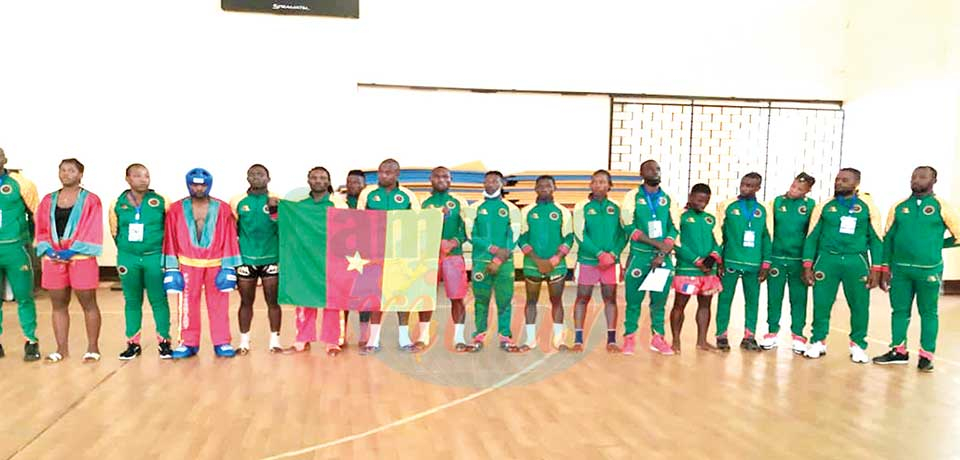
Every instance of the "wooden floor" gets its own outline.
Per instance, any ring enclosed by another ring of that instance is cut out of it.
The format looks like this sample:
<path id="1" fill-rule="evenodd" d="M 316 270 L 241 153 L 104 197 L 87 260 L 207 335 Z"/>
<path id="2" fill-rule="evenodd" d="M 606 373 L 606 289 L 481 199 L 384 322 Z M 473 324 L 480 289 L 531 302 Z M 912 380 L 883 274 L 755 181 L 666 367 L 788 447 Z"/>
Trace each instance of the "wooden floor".
<path id="1" fill-rule="evenodd" d="M 115 357 L 123 349 L 122 300 L 119 293 L 101 288 L 103 362 L 85 366 L 78 359 L 85 346 L 79 305 L 72 305 L 71 358 L 60 364 L 23 363 L 15 304 L 4 303 L 6 358 L 0 360 L 0 458 L 262 458 L 287 455 L 292 458 L 863 458 L 960 458 L 960 297 L 943 299 L 936 373 L 918 374 L 915 353 L 909 366 L 854 365 L 846 354 L 848 315 L 842 297 L 835 310 L 828 355 L 817 362 L 794 356 L 786 348 L 771 352 L 718 354 L 694 351 L 693 307 L 688 310 L 683 355 L 663 358 L 647 350 L 649 316 L 644 308 L 639 354 L 631 357 L 605 354 L 602 320 L 591 329 L 588 352 L 581 355 L 536 352 L 509 356 L 491 346 L 476 355 L 454 355 L 447 350 L 450 339 L 449 308 L 442 308 L 433 324 L 443 343 L 418 356 L 396 351 L 396 318 L 385 319 L 384 351 L 374 357 L 358 356 L 355 346 L 336 359 L 315 350 L 311 355 L 281 356 L 266 353 L 267 333 L 265 310 L 259 303 L 254 321 L 254 352 L 232 360 L 215 359 L 206 341 L 198 358 L 184 362 L 158 361 L 153 338 L 146 338 L 144 357 L 124 364 Z M 889 339 L 889 307 L 884 295 L 874 292 L 870 333 L 870 356 L 883 352 Z M 42 353 L 53 351 L 48 298 L 38 299 Z M 294 331 L 292 309 L 284 312 L 283 343 L 291 342 Z M 915 319 L 910 329 L 911 351 L 917 347 L 919 321 Z M 742 324 L 742 304 L 737 300 L 733 325 Z M 514 331 L 519 331 L 523 311 L 514 309 Z M 540 345 L 547 345 L 548 323 L 540 328 Z M 732 328 L 734 343 L 739 341 L 740 326 Z M 518 289 L 515 305 L 523 303 Z M 572 328 L 571 308 L 566 319 Z"/>

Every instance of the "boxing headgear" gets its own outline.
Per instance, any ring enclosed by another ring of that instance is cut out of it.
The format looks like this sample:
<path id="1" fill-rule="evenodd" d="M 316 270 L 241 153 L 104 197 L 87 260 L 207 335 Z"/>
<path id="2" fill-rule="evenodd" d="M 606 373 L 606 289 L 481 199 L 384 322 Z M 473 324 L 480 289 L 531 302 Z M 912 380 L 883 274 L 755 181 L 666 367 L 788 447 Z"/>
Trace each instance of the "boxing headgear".
<path id="1" fill-rule="evenodd" d="M 193 168 L 186 175 L 186 183 L 189 194 L 190 192 L 190 186 L 194 184 L 205 184 L 207 187 L 207 194 L 209 195 L 212 188 L 212 175 L 206 170 L 202 168 Z"/>

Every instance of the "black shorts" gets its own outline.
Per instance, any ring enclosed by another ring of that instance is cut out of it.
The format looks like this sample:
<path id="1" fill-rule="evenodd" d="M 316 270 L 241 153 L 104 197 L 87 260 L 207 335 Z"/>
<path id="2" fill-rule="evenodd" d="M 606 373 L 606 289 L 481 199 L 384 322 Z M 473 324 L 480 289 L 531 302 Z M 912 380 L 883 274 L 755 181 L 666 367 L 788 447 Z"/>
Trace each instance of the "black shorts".
<path id="1" fill-rule="evenodd" d="M 270 278 L 277 277 L 279 273 L 278 264 L 267 264 L 265 265 L 241 265 L 236 267 L 236 272 L 238 279 L 251 280 L 255 280 L 259 278 Z"/>
<path id="2" fill-rule="evenodd" d="M 525 275 L 524 277 L 527 282 L 539 284 L 543 282 L 547 282 L 549 284 L 553 284 L 564 281 L 566 277 L 565 273 L 564 275 L 548 276 L 549 275 L 533 276 L 529 276 Z"/>

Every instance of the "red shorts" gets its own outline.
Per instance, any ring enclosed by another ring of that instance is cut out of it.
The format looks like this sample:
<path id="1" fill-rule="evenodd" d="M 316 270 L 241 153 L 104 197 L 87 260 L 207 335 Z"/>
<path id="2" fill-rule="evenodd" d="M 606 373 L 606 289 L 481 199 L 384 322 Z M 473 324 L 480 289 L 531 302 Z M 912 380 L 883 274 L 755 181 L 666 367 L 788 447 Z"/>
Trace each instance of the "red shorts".
<path id="1" fill-rule="evenodd" d="M 69 287 L 75 290 L 88 290 L 97 288 L 99 281 L 99 268 L 96 258 L 89 258 L 73 260 L 66 263 L 56 262 L 44 256 L 42 263 L 41 286 L 45 289 L 64 289 Z"/>
<path id="2" fill-rule="evenodd" d="M 466 296 L 468 283 L 464 258 L 458 255 L 443 257 L 440 263 L 439 276 L 439 280 L 443 281 L 446 295 L 450 299 L 462 299 Z"/>
<path id="3" fill-rule="evenodd" d="M 699 295 L 711 295 L 716 294 L 722 291 L 722 286 L 720 278 L 716 275 L 702 276 L 681 276 L 679 275 L 674 277 L 672 287 L 677 293 L 694 296 Z"/>
<path id="4" fill-rule="evenodd" d="M 577 263 L 576 277 L 578 285 L 587 286 L 593 286 L 599 283 L 602 285 L 618 285 L 620 264 L 615 264 L 606 268 L 602 269 L 596 266 L 585 265 Z"/>

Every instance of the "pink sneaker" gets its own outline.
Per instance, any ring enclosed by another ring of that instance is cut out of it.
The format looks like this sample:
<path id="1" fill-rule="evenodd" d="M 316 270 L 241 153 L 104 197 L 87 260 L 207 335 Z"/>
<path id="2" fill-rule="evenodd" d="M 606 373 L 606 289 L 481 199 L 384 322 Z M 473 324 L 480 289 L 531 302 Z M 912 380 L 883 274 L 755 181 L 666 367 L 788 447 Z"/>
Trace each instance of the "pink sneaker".
<path id="1" fill-rule="evenodd" d="M 650 344 L 650 349 L 659 353 L 663 355 L 673 355 L 674 352 L 671 346 L 667 343 L 662 335 L 658 334 L 654 334 Z"/>
<path id="2" fill-rule="evenodd" d="M 636 339 L 635 334 L 629 334 L 624 336 L 624 341 L 623 345 L 622 354 L 627 355 L 633 355 L 635 350 L 636 344 Z"/>

